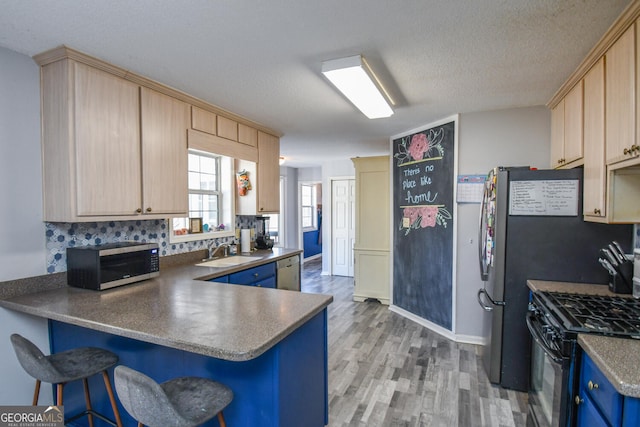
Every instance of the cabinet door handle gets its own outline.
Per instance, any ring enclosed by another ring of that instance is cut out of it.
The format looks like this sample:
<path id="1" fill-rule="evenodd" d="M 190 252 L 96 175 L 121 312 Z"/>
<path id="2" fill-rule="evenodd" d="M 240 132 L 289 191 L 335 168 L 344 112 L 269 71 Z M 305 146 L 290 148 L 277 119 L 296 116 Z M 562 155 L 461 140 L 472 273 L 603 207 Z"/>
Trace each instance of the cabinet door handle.
<path id="1" fill-rule="evenodd" d="M 152 208 L 151 207 L 147 207 L 146 210 L 146 212 L 152 212 Z"/>
<path id="2" fill-rule="evenodd" d="M 636 151 L 640 151 L 640 146 L 635 144 L 631 146 L 631 151 L 632 153 Z"/>
<path id="3" fill-rule="evenodd" d="M 142 213 L 142 209 L 141 208 L 137 208 L 139 209 L 136 209 L 136 213 Z"/>
<path id="4" fill-rule="evenodd" d="M 601 210 L 597 208 L 596 208 L 593 210 L 594 214 L 599 215 L 601 214 Z"/>
<path id="5" fill-rule="evenodd" d="M 590 379 L 590 381 L 588 381 L 588 389 L 590 390 L 599 389 L 599 385 L 597 383 L 593 383 Z"/>
<path id="6" fill-rule="evenodd" d="M 626 148 L 624 148 L 623 153 L 625 155 L 633 154 L 632 153 L 632 149 Z"/>
<path id="7" fill-rule="evenodd" d="M 254 273 L 254 277 L 258 277 L 260 275 L 258 273 Z"/>
<path id="8" fill-rule="evenodd" d="M 574 400 L 576 405 L 579 405 L 585 401 L 578 395 L 577 394 Z"/>

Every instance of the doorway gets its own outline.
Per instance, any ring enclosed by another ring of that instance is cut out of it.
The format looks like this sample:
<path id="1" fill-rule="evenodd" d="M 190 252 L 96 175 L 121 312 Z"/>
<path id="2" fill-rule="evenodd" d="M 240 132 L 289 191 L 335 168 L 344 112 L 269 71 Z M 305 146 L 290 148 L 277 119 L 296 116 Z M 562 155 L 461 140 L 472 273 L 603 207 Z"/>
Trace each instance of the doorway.
<path id="1" fill-rule="evenodd" d="M 354 259 L 353 248 L 355 240 L 355 179 L 338 179 L 332 180 L 331 199 L 332 206 L 331 259 L 331 275 L 345 276 L 354 277 Z"/>

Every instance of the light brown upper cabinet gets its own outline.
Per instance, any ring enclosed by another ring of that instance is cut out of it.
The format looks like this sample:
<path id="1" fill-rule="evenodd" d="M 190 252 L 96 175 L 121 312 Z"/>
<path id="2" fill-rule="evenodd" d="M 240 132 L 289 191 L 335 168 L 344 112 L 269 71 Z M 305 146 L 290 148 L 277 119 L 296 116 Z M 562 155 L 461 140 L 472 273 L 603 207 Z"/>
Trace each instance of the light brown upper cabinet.
<path id="1" fill-rule="evenodd" d="M 251 127 L 241 123 L 238 123 L 238 142 L 245 144 L 250 146 L 257 147 L 258 132 L 257 129 Z"/>
<path id="2" fill-rule="evenodd" d="M 631 25 L 609 49 L 605 55 L 605 96 L 606 120 L 605 124 L 606 146 L 606 163 L 610 165 L 640 155 L 640 151 L 635 149 L 636 123 L 636 81 L 635 40 L 634 25 Z"/>
<path id="3" fill-rule="evenodd" d="M 63 59 L 43 66 L 41 70 L 42 94 L 42 123 L 44 220 L 55 222 L 76 222 L 113 219 L 128 219 L 147 214 L 146 208 L 153 208 L 153 199 L 143 200 L 143 190 L 148 191 L 150 187 L 143 182 L 143 174 L 154 168 L 164 168 L 163 183 L 177 181 L 186 182 L 186 129 L 188 121 L 183 122 L 182 127 L 185 168 L 180 175 L 173 175 L 174 169 L 165 169 L 170 163 L 160 164 L 141 147 L 141 117 L 140 86 L 103 71 L 69 59 Z M 143 129 L 148 121 L 148 108 L 144 106 L 142 115 Z M 164 140 L 168 145 L 168 136 L 162 130 L 156 140 Z M 181 202 L 181 213 L 186 212 L 186 191 Z M 181 162 L 180 158 L 174 149 L 171 162 Z M 172 116 L 154 120 L 175 123 Z M 158 205 L 163 213 L 178 211 Z M 181 144 L 174 140 L 174 135 L 170 136 L 171 144 Z M 154 149 L 167 150 L 155 144 Z M 143 131 L 149 140 L 149 131 Z M 187 110 L 184 120 L 189 120 Z"/>
<path id="4" fill-rule="evenodd" d="M 258 213 L 278 213 L 280 208 L 279 173 L 279 138 L 275 136 L 259 131 L 258 132 L 258 150 L 257 181 Z"/>
<path id="5" fill-rule="evenodd" d="M 575 167 L 583 157 L 583 84 L 581 80 L 552 110 L 551 167 L 558 168 Z"/>
<path id="6" fill-rule="evenodd" d="M 584 77 L 584 184 L 583 207 L 583 213 L 586 220 L 599 221 L 606 219 L 606 178 L 605 155 L 605 94 L 604 59 L 601 58 Z"/>
<path id="7" fill-rule="evenodd" d="M 218 136 L 234 141 L 238 142 L 238 122 L 230 119 L 223 116 L 218 115 L 217 120 L 217 128 Z"/>
<path id="8" fill-rule="evenodd" d="M 213 113 L 202 109 L 192 105 L 192 128 L 212 135 L 216 135 L 217 129 L 217 116 Z"/>
<path id="9" fill-rule="evenodd" d="M 189 105 L 171 97 L 143 87 L 141 91 L 141 141 L 143 166 L 142 171 L 143 209 L 145 214 L 158 214 L 175 215 L 184 214 L 188 211 L 187 132 L 190 117 L 189 112 Z"/>

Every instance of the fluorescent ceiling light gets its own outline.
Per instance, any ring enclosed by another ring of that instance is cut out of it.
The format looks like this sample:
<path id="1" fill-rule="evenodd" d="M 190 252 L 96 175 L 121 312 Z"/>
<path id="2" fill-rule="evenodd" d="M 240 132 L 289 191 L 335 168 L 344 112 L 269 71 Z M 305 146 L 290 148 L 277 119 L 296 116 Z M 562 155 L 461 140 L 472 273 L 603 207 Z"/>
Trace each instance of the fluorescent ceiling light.
<path id="1" fill-rule="evenodd" d="M 382 87 L 364 59 L 360 54 L 355 56 L 322 62 L 322 73 L 365 115 L 371 119 L 387 117 L 392 115 L 393 111 L 384 95 L 389 96 Z"/>

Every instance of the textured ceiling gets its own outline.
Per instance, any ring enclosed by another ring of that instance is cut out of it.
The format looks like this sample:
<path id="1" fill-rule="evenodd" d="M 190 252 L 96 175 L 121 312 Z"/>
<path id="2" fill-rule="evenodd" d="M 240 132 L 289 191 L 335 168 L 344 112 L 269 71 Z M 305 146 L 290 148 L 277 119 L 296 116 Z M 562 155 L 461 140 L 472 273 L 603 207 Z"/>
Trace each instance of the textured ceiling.
<path id="1" fill-rule="evenodd" d="M 144 75 L 282 132 L 281 152 L 293 166 L 311 165 L 338 158 L 387 153 L 389 137 L 456 113 L 462 113 L 545 104 L 615 20 L 630 0 L 290 0 L 83 0 L 0 0 L 0 46 L 31 56 L 63 44 Z M 390 118 L 369 120 L 344 99 L 320 74 L 322 61 L 357 54 L 364 55 L 396 101 L 395 114 Z"/>

